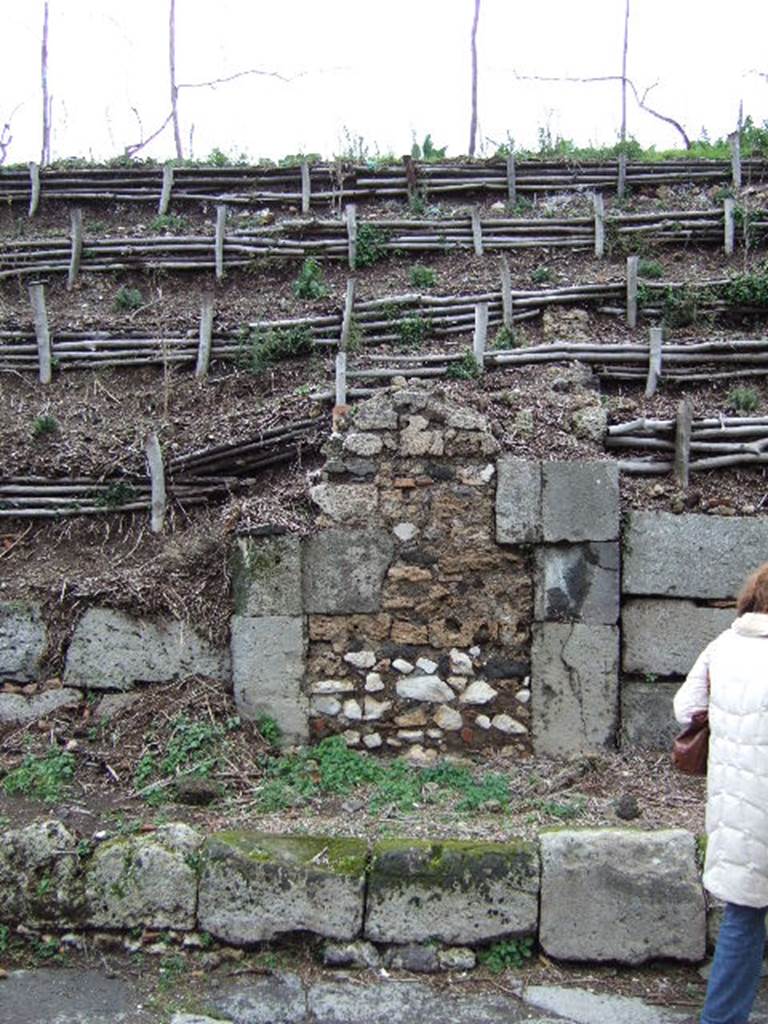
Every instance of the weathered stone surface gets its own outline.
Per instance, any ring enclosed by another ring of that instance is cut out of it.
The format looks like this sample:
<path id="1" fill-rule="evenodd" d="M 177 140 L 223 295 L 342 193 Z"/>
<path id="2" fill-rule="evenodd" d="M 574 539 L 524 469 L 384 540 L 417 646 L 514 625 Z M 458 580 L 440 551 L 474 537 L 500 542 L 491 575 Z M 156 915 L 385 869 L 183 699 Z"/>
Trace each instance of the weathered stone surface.
<path id="1" fill-rule="evenodd" d="M 116 928 L 148 927 L 187 930 L 194 928 L 197 887 L 196 863 L 203 838 L 186 824 L 175 823 L 160 827 L 150 835 L 116 839 L 98 846 L 86 867 L 85 884 L 88 924 L 93 927 Z"/>
<path id="2" fill-rule="evenodd" d="M 721 632 L 729 627 L 734 619 L 734 610 L 698 607 L 692 601 L 655 599 L 630 599 L 622 607 L 622 666 L 624 671 L 665 676 L 687 674 L 703 648 Z"/>
<path id="3" fill-rule="evenodd" d="M 79 919 L 82 908 L 82 880 L 79 874 L 78 839 L 58 821 L 50 820 L 32 824 L 20 829 L 0 833 L 0 923 L 23 922 L 26 926 L 34 928 L 74 922 Z"/>
<path id="4" fill-rule="evenodd" d="M 738 592 L 746 576 L 768 557 L 768 517 L 744 518 L 695 514 L 677 515 L 659 512 L 634 512 L 629 515 L 623 539 L 623 572 L 622 589 L 625 594 L 652 595 L 714 599 L 732 597 Z"/>
<path id="5" fill-rule="evenodd" d="M 558 756 L 595 752 L 614 746 L 618 717 L 618 627 L 605 625 L 544 623 L 535 625 L 533 633 L 531 686 L 532 692 L 534 750 L 539 754 Z"/>
<path id="6" fill-rule="evenodd" d="M 428 455 L 442 455 L 444 450 L 444 436 L 442 431 L 429 429 L 429 420 L 419 415 L 411 415 L 405 417 L 406 422 L 400 433 L 400 441 L 399 452 L 402 457 L 418 457 Z"/>
<path id="7" fill-rule="evenodd" d="M 614 462 L 594 461 L 590 462 L 546 462 L 542 464 L 542 512 L 543 540 L 550 542 L 613 541 L 619 536 L 619 501 L 618 468 Z"/>
<path id="8" fill-rule="evenodd" d="M 297 536 L 285 536 L 257 538 L 249 537 L 238 538 L 233 548 L 231 578 L 235 614 L 251 616 L 264 615 L 298 615 L 302 613 L 301 578 L 301 541 Z"/>
<path id="9" fill-rule="evenodd" d="M 621 749 L 631 748 L 670 751 L 674 737 L 681 729 L 674 716 L 672 702 L 678 683 L 644 682 L 622 682 L 621 689 Z"/>
<path id="10" fill-rule="evenodd" d="M 576 621 L 604 624 L 616 624 L 619 612 L 619 546 L 617 542 L 597 542 L 571 545 L 541 546 L 536 549 L 535 618 L 540 621 Z"/>
<path id="11" fill-rule="evenodd" d="M 280 728 L 284 742 L 303 743 L 308 739 L 308 701 L 302 690 L 305 666 L 305 641 L 302 617 L 274 616 L 253 617 L 233 616 L 231 626 L 232 673 L 236 705 L 240 714 L 249 721 L 265 715 L 274 719 Z"/>
<path id="12" fill-rule="evenodd" d="M 462 691 L 460 698 L 460 703 L 464 704 L 481 705 L 488 703 L 494 699 L 497 695 L 498 691 L 489 685 L 485 680 L 477 679 L 470 684 L 467 688 Z"/>
<path id="13" fill-rule="evenodd" d="M 412 676 L 398 679 L 396 683 L 396 692 L 399 697 L 422 701 L 435 702 L 445 702 L 453 700 L 455 696 L 451 688 L 437 676 Z"/>
<path id="14" fill-rule="evenodd" d="M 205 842 L 198 906 L 199 926 L 224 941 L 237 945 L 267 940 L 286 932 L 304 930 L 333 939 L 351 940 L 358 937 L 362 924 L 367 846 L 362 840 L 316 836 L 274 836 L 256 833 L 228 832 L 212 836 Z"/>
<path id="15" fill-rule="evenodd" d="M 502 455 L 497 461 L 496 522 L 496 540 L 502 544 L 534 543 L 542 539 L 541 500 L 542 484 L 540 463 Z"/>
<path id="16" fill-rule="evenodd" d="M 102 608 L 88 609 L 77 624 L 67 652 L 64 680 L 66 685 L 98 689 L 127 690 L 137 682 L 162 682 L 188 675 L 203 675 L 222 680 L 231 678 L 231 666 L 228 652 L 214 649 L 194 632 L 188 623 L 169 620 L 153 620 L 134 618 L 120 611 Z"/>
<path id="17" fill-rule="evenodd" d="M 346 436 L 343 443 L 343 451 L 359 456 L 368 457 L 379 454 L 382 451 L 383 445 L 382 437 L 377 434 L 350 431 Z"/>
<path id="18" fill-rule="evenodd" d="M 303 584 L 305 610 L 311 613 L 335 614 L 377 611 L 380 607 L 382 582 L 393 556 L 394 544 L 392 537 L 385 531 L 354 529 L 327 529 L 307 539 L 304 553 Z"/>
<path id="19" fill-rule="evenodd" d="M 463 719 L 461 714 L 456 710 L 445 705 L 441 705 L 434 714 L 433 719 L 437 726 L 446 731 L 455 731 L 461 729 L 463 724 Z"/>
<path id="20" fill-rule="evenodd" d="M 70 688 L 50 690 L 28 697 L 18 694 L 0 693 L 0 723 L 21 725 L 39 720 L 58 710 L 75 707 L 80 703 L 82 696 L 80 692 Z"/>
<path id="21" fill-rule="evenodd" d="M 141 693 L 134 691 L 111 694 L 107 694 L 103 696 L 93 710 L 94 721 L 101 722 L 107 722 L 143 698 Z"/>
<path id="22" fill-rule="evenodd" d="M 705 900 L 697 872 L 695 842 L 691 834 L 681 830 L 665 830 L 652 833 L 633 830 L 594 830 L 545 832 L 541 838 L 542 873 L 540 943 L 547 954 L 563 960 L 608 961 L 636 964 L 660 957 L 689 961 L 702 960 L 705 950 Z"/>
<path id="23" fill-rule="evenodd" d="M 571 420 L 575 436 L 583 439 L 590 440 L 602 444 L 605 436 L 608 417 L 607 411 L 601 404 L 590 404 L 577 409 L 573 412 Z"/>
<path id="24" fill-rule="evenodd" d="M 505 843 L 486 843 L 466 841 L 436 842 L 413 840 L 386 840 L 375 844 L 370 872 L 364 936 L 374 941 L 417 942 L 435 939 L 448 943 L 469 944 L 536 932 L 538 912 L 539 866 L 538 852 L 534 844 L 515 840 Z"/>
<path id="25" fill-rule="evenodd" d="M 378 507 L 378 491 L 374 484 L 346 484 L 320 483 L 310 488 L 310 497 L 328 517 L 339 523 L 360 525 L 368 522 L 375 514 Z"/>
<path id="26" fill-rule="evenodd" d="M 390 397 L 382 395 L 373 397 L 357 404 L 355 408 L 355 424 L 359 431 L 382 430 L 396 430 L 398 425 L 398 415 L 393 407 Z"/>
<path id="27" fill-rule="evenodd" d="M 41 661 L 45 652 L 47 641 L 47 631 L 38 605 L 19 602 L 2 602 L 0 606 L 0 677 L 20 682 L 34 681 L 37 677 Z"/>
<path id="28" fill-rule="evenodd" d="M 340 967 L 375 968 L 381 966 L 381 957 L 375 945 L 362 939 L 355 942 L 347 942 L 327 941 L 323 946 L 322 957 L 324 966 Z"/>

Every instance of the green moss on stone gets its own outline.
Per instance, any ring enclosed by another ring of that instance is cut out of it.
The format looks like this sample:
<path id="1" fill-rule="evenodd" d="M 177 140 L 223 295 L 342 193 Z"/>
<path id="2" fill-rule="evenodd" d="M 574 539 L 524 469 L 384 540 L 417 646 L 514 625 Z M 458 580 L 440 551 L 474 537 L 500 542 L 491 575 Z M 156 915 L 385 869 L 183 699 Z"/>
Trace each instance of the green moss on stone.
<path id="1" fill-rule="evenodd" d="M 236 831 L 219 832 L 206 841 L 204 856 L 206 860 L 212 861 L 231 858 L 233 851 L 254 863 L 273 864 L 279 866 L 314 869 L 346 876 L 362 876 L 366 871 L 368 848 L 365 841 L 352 838 L 296 835 L 274 835 L 263 833 Z"/>
<path id="2" fill-rule="evenodd" d="M 284 556 L 283 549 L 285 538 L 270 538 L 257 541 L 243 537 L 234 547 L 231 559 L 231 574 L 234 609 L 236 614 L 246 614 L 250 587 L 253 582 L 268 583 L 280 569 Z"/>

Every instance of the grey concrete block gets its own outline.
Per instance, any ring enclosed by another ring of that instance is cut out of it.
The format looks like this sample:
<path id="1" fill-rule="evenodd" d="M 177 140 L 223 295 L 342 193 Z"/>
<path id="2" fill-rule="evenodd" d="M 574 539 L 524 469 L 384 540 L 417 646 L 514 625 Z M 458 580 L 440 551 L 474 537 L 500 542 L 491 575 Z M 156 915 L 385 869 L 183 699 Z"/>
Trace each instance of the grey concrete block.
<path id="1" fill-rule="evenodd" d="M 300 615 L 302 611 L 301 576 L 301 541 L 299 537 L 290 535 L 273 537 L 242 537 L 237 539 L 232 552 L 231 567 L 231 579 L 235 613 L 248 616 L 267 615 Z"/>
<path id="2" fill-rule="evenodd" d="M 534 626 L 532 651 L 531 678 L 534 750 L 538 754 L 553 756 L 580 754 L 599 751 L 614 746 L 618 719 L 618 661 L 619 651 L 618 628 L 610 625 L 542 623 Z"/>
<path id="3" fill-rule="evenodd" d="M 532 543 L 541 540 L 541 464 L 508 456 L 501 456 L 497 461 L 496 522 L 496 538 L 499 543 L 513 544 Z"/>
<path id="4" fill-rule="evenodd" d="M 123 612 L 102 608 L 91 608 L 85 612 L 76 627 L 67 652 L 64 684 L 89 688 L 124 690 L 129 689 L 137 682 L 163 682 L 189 675 L 204 675 L 216 679 L 229 680 L 231 672 L 228 652 L 216 650 L 194 632 L 188 623 L 171 620 L 154 620 L 134 618 Z"/>
<path id="5" fill-rule="evenodd" d="M 30 928 L 58 927 L 79 921 L 82 908 L 82 881 L 79 870 L 78 838 L 59 821 L 49 820 L 36 823 L 0 834 L 0 923 L 22 922 Z"/>
<path id="6" fill-rule="evenodd" d="M 0 724 L 22 725 L 37 721 L 58 710 L 77 707 L 82 699 L 82 693 L 71 688 L 51 689 L 29 697 L 18 694 L 0 693 Z"/>
<path id="7" fill-rule="evenodd" d="M 334 939 L 351 940 L 359 936 L 362 927 L 367 845 L 362 839 L 316 836 L 280 836 L 243 832 L 226 832 L 210 837 L 205 844 L 199 894 L 198 913 L 199 927 L 227 942 L 238 945 L 267 940 L 284 933 L 301 930 Z"/>
<path id="8" fill-rule="evenodd" d="M 239 713 L 249 721 L 264 715 L 274 718 L 281 730 L 283 740 L 288 743 L 304 743 L 308 737 L 308 701 L 302 690 L 305 667 L 306 643 L 303 616 L 264 616 L 260 617 L 234 616 L 231 621 L 231 650 L 234 696 Z"/>
<path id="9" fill-rule="evenodd" d="M 190 930 L 194 927 L 197 892 L 196 862 L 203 837 L 182 822 L 159 827 L 150 835 L 116 839 L 99 845 L 86 867 L 85 891 L 87 904 L 86 920 L 89 926 L 114 929 L 139 927 Z"/>
<path id="10" fill-rule="evenodd" d="M 734 596 L 750 572 L 768 559 L 768 517 L 744 518 L 711 516 L 698 514 L 678 515 L 659 512 L 634 512 L 629 515 L 623 539 L 623 572 L 622 589 L 625 594 L 721 599 Z"/>
<path id="11" fill-rule="evenodd" d="M 672 702 L 678 683 L 668 683 L 632 681 L 621 683 L 621 748 L 671 751 L 673 739 L 681 728 L 674 716 Z"/>
<path id="12" fill-rule="evenodd" d="M 542 873 L 540 943 L 547 954 L 562 960 L 603 961 L 638 964 L 660 957 L 696 962 L 704 957 L 706 925 L 704 895 L 698 875 L 694 836 L 682 830 L 664 830 L 652 833 L 633 830 L 599 829 L 545 833 L 541 837 Z"/>
<path id="13" fill-rule="evenodd" d="M 542 464 L 542 508 L 543 540 L 550 542 L 612 541 L 619 537 L 619 498 L 618 467 L 614 462 L 593 461 L 589 462 L 547 462 Z"/>
<path id="14" fill-rule="evenodd" d="M 403 943 L 433 939 L 452 944 L 471 944 L 511 936 L 535 933 L 538 913 L 539 861 L 536 845 L 516 839 L 502 844 L 468 841 L 435 841 L 394 839 L 381 841 L 374 846 L 366 906 L 365 937 L 373 941 Z"/>
<path id="15" fill-rule="evenodd" d="M 629 599 L 622 608 L 622 665 L 625 672 L 664 676 L 686 675 L 702 650 L 735 620 L 734 610 L 700 607 L 689 601 L 661 599 Z"/>
<path id="16" fill-rule="evenodd" d="M 539 621 L 577 621 L 602 624 L 616 624 L 619 613 L 619 542 L 596 542 L 574 545 L 540 546 L 536 550 L 535 618 Z"/>
<path id="17" fill-rule="evenodd" d="M 47 631 L 38 605 L 19 602 L 0 602 L 0 679 L 12 680 L 18 682 L 34 681 L 37 677 L 40 664 L 46 649 L 47 639 Z"/>
<path id="18" fill-rule="evenodd" d="M 382 583 L 394 553 L 394 541 L 388 531 L 361 529 L 334 529 L 322 530 L 306 540 L 303 563 L 304 610 L 311 614 L 350 614 L 376 611 L 380 608 Z"/>

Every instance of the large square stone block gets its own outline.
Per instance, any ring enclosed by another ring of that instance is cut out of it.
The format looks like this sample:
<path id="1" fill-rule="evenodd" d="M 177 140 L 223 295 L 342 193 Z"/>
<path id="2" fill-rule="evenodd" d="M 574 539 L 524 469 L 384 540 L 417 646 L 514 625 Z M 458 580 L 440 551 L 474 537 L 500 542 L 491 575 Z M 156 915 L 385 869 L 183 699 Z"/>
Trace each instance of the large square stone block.
<path id="1" fill-rule="evenodd" d="M 546 462 L 542 464 L 542 507 L 543 539 L 548 542 L 613 541 L 619 537 L 619 496 L 618 467 L 614 462 L 592 461 L 588 462 Z"/>
<path id="2" fill-rule="evenodd" d="M 616 624 L 619 613 L 619 546 L 617 542 L 596 542 L 570 545 L 539 546 L 536 550 L 535 618 L 539 621 L 574 621 L 603 624 Z"/>
<path id="3" fill-rule="evenodd" d="M 687 675 L 697 657 L 705 647 L 734 621 L 734 610 L 700 607 L 690 601 L 655 599 L 628 599 L 622 609 L 622 665 L 625 672 L 664 676 Z"/>
<path id="4" fill-rule="evenodd" d="M 389 533 L 381 530 L 334 528 L 320 531 L 306 540 L 303 563 L 303 590 L 305 611 L 311 614 L 352 614 L 376 611 L 380 609 L 382 584 L 394 552 L 394 541 Z"/>
<path id="5" fill-rule="evenodd" d="M 514 544 L 533 543 L 541 540 L 541 463 L 502 455 L 497 461 L 496 522 L 496 540 L 502 544 Z"/>

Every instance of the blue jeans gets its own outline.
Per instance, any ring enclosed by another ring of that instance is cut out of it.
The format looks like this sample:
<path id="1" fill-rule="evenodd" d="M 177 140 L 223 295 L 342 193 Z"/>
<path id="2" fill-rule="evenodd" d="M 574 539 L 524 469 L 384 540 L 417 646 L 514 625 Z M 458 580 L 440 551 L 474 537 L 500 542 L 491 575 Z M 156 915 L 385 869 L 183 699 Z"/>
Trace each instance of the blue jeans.
<path id="1" fill-rule="evenodd" d="M 766 937 L 765 924 L 767 907 L 755 908 L 727 903 L 720 928 L 704 1006 L 699 1024 L 746 1024 L 759 986 Z"/>

